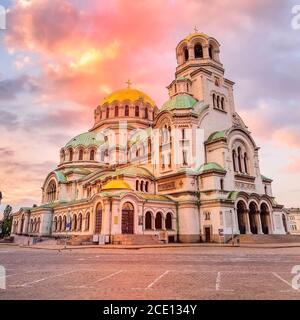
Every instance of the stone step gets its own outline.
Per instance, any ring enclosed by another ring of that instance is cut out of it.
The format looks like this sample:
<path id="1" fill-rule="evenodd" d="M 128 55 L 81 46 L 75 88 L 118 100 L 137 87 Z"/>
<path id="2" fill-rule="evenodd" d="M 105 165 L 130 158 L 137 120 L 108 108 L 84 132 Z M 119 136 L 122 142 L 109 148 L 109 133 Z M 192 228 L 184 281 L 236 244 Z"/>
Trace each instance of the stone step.
<path id="1" fill-rule="evenodd" d="M 253 244 L 278 243 L 300 243 L 300 236 L 294 235 L 252 235 L 248 234 L 244 235 L 240 235 L 240 243 L 247 244 Z"/>
<path id="2" fill-rule="evenodd" d="M 161 243 L 156 235 L 127 235 L 123 234 L 125 235 L 116 235 L 112 236 L 112 242 L 113 244 L 130 245 L 144 245 L 155 244 L 159 244 Z"/>

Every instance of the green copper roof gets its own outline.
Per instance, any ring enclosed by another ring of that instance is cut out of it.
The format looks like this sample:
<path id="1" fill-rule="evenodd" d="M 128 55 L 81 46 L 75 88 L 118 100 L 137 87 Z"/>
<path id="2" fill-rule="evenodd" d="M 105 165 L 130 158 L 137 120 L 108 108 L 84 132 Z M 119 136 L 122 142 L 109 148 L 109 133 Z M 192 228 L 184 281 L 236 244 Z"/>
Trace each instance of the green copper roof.
<path id="1" fill-rule="evenodd" d="M 58 181 L 59 182 L 63 183 L 67 182 L 67 180 L 64 174 L 60 171 L 54 171 L 55 174 Z"/>
<path id="2" fill-rule="evenodd" d="M 234 200 L 232 201 L 236 200 L 239 193 L 239 191 L 231 191 L 228 196 L 229 201 L 230 200 Z"/>
<path id="3" fill-rule="evenodd" d="M 77 136 L 71 140 L 66 144 L 66 147 L 76 147 L 80 145 L 86 146 L 96 145 L 94 146 L 99 146 L 105 142 L 102 139 L 101 135 L 97 136 L 97 134 L 92 132 L 85 132 L 87 133 L 83 133 Z"/>
<path id="4" fill-rule="evenodd" d="M 183 81 L 188 80 L 187 78 L 182 76 L 179 76 L 175 79 L 179 81 Z"/>
<path id="5" fill-rule="evenodd" d="M 218 139 L 225 138 L 225 131 L 219 131 L 212 133 L 207 140 L 207 142 L 210 142 Z"/>
<path id="6" fill-rule="evenodd" d="M 212 162 L 208 163 L 206 163 L 201 165 L 198 170 L 200 172 L 198 173 L 203 173 L 207 171 L 211 171 L 212 170 L 225 172 L 225 171 L 219 164 Z"/>
<path id="7" fill-rule="evenodd" d="M 175 96 L 174 96 L 165 103 L 163 105 L 160 111 L 169 111 L 177 109 L 193 109 L 193 108 L 197 102 L 197 100 L 190 95 L 188 94 L 180 94 Z"/>
<path id="8" fill-rule="evenodd" d="M 263 175 L 261 175 L 261 176 L 263 180 L 274 181 L 272 179 L 267 177 Z"/>

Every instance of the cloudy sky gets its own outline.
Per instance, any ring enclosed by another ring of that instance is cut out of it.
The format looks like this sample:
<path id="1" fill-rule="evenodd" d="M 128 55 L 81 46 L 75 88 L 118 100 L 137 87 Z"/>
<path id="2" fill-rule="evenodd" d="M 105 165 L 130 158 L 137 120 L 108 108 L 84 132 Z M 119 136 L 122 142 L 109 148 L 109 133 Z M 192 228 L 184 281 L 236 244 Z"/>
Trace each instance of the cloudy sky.
<path id="1" fill-rule="evenodd" d="M 129 77 L 136 87 L 148 93 L 159 106 L 168 98 L 166 87 L 174 77 L 175 63 L 175 48 L 178 42 L 197 26 L 199 30 L 217 38 L 221 44 L 221 60 L 226 70 L 226 77 L 236 82 L 235 89 L 235 102 L 237 111 L 241 114 L 260 147 L 260 157 L 261 173 L 274 179 L 273 190 L 278 202 L 290 206 L 300 206 L 300 31 L 292 28 L 292 7 L 300 1 L 265 0 L 110 0 L 0 0 L 0 4 L 8 9 L 6 30 L 0 30 L 0 187 L 4 195 L 0 212 L 7 203 L 15 208 L 40 203 L 41 185 L 48 172 L 55 168 L 59 159 L 59 150 L 71 137 L 87 130 L 93 123 L 93 110 L 108 93 L 125 86 L 125 82 Z"/>

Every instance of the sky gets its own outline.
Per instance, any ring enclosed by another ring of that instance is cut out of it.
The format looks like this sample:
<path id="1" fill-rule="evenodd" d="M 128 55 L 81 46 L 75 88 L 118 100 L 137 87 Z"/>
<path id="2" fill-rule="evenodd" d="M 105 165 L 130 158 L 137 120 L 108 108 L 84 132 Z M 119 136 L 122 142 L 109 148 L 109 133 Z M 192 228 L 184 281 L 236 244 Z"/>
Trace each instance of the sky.
<path id="1" fill-rule="evenodd" d="M 160 107 L 168 98 L 166 86 L 173 80 L 176 65 L 175 50 L 176 44 L 197 27 L 200 31 L 215 37 L 221 44 L 220 58 L 225 68 L 225 77 L 236 83 L 234 89 L 236 110 L 243 118 L 259 147 L 261 173 L 274 179 L 273 192 L 278 202 L 288 207 L 300 207 L 300 30 L 292 29 L 292 8 L 300 1 L 278 0 L 119 0 L 0 0 L 0 4 L 7 9 L 5 30 L 0 30 L 0 189 L 4 196 L 0 211 L 9 203 L 15 211 L 21 206 L 31 206 L 41 202 L 41 186 L 48 173 L 56 167 L 59 161 L 59 150 L 74 136 L 92 127 L 94 109 L 107 94 L 124 86 L 127 79 L 131 79 L 133 86 L 147 93 Z"/>

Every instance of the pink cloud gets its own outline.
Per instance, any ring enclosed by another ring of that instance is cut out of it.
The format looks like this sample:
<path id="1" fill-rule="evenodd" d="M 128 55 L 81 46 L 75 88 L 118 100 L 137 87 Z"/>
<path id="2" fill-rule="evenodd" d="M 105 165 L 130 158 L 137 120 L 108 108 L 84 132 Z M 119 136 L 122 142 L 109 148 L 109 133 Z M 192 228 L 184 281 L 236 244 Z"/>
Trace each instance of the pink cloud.
<path id="1" fill-rule="evenodd" d="M 292 174 L 296 173 L 300 173 L 300 158 L 296 158 L 292 160 L 292 161 L 282 168 L 282 172 L 285 173 Z"/>

